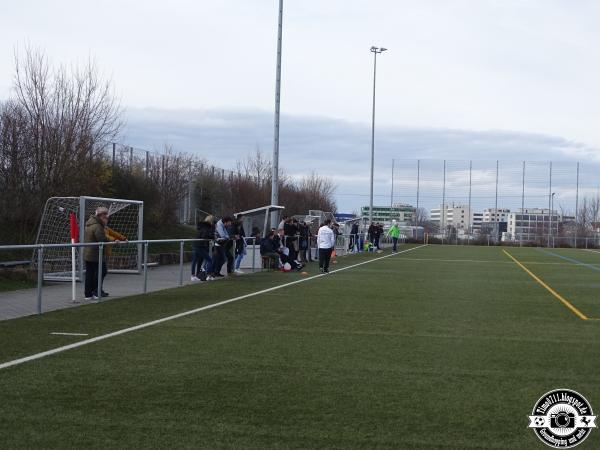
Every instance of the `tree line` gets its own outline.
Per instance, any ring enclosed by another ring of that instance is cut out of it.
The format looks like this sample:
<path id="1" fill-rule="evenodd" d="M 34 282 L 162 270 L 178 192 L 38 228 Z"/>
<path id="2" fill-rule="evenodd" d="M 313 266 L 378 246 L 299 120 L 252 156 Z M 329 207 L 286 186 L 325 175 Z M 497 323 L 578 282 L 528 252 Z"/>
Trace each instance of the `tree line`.
<path id="1" fill-rule="evenodd" d="M 29 243 L 34 240 L 44 203 L 49 197 L 85 195 L 143 200 L 145 204 L 145 226 L 161 228 L 176 223 L 180 203 L 192 185 L 197 207 L 217 215 L 263 206 L 270 203 L 271 163 L 258 149 L 254 155 L 239 161 L 236 170 L 227 172 L 213 168 L 203 158 L 178 152 L 167 144 L 161 152 L 146 152 L 143 158 L 137 155 L 124 164 L 113 160 L 108 143 L 117 141 L 124 126 L 124 111 L 117 99 L 112 82 L 103 78 L 92 60 L 81 66 L 53 66 L 42 51 L 27 48 L 22 55 L 16 53 L 12 94 L 0 104 L 0 243 Z M 284 175 L 280 177 L 280 202 L 290 214 L 307 213 L 309 209 L 336 210 L 333 196 L 335 188 L 331 181 L 312 172 L 300 180 Z"/>

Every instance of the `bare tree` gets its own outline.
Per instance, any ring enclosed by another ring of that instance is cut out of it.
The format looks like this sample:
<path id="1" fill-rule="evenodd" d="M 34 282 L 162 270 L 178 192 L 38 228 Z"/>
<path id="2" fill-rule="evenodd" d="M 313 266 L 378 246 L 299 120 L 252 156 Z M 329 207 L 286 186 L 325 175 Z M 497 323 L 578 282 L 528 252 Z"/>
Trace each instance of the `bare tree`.
<path id="1" fill-rule="evenodd" d="M 424 208 L 420 207 L 416 208 L 414 213 L 413 220 L 415 225 L 420 225 L 428 221 L 429 219 L 429 215 L 428 211 Z"/>
<path id="2" fill-rule="evenodd" d="M 596 195 L 588 200 L 588 211 L 590 222 L 598 222 L 600 217 L 600 193 L 596 193 Z"/>
<path id="3" fill-rule="evenodd" d="M 244 176 L 252 178 L 260 187 L 270 185 L 272 166 L 271 161 L 262 153 L 261 148 L 257 146 L 254 153 L 249 155 L 242 161 L 237 163 L 238 171 L 244 174 Z"/>
<path id="4" fill-rule="evenodd" d="M 13 96 L 0 105 L 0 189 L 5 193 L 0 200 L 1 222 L 17 223 L 17 229 L 30 229 L 25 225 L 37 219 L 44 201 L 51 195 L 75 195 L 81 192 L 92 194 L 99 193 L 104 179 L 104 161 L 101 155 L 105 141 L 115 139 L 122 126 L 122 111 L 114 94 L 111 82 L 102 79 L 95 64 L 90 61 L 82 67 L 53 67 L 43 52 L 27 47 L 23 55 L 15 51 L 15 68 Z"/>

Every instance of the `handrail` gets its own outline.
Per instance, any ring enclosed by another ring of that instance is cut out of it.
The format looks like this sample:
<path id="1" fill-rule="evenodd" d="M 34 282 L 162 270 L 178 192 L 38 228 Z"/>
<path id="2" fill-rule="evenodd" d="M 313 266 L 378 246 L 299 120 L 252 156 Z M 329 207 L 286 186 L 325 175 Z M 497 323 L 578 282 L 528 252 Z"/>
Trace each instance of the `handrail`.
<path id="1" fill-rule="evenodd" d="M 182 239 L 169 239 L 147 240 L 106 241 L 104 242 L 74 243 L 41 244 L 6 245 L 0 245 L 0 250 L 27 250 L 43 248 L 80 247 L 94 247 L 116 245 L 142 244 L 165 243 L 198 242 L 214 242 L 214 239 L 194 239 L 184 238 Z M 245 237 L 244 240 L 256 240 L 256 237 Z"/>

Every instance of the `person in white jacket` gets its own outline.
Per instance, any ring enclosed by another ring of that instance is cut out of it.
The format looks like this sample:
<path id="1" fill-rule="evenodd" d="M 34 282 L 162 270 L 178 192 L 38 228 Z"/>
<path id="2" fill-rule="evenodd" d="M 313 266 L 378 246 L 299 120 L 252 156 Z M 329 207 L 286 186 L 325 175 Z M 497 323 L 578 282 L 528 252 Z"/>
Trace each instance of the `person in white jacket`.
<path id="1" fill-rule="evenodd" d="M 329 273 L 329 266 L 332 252 L 335 245 L 335 235 L 330 226 L 332 220 L 327 219 L 321 227 L 319 228 L 317 236 L 317 243 L 319 254 L 319 268 L 321 273 Z"/>

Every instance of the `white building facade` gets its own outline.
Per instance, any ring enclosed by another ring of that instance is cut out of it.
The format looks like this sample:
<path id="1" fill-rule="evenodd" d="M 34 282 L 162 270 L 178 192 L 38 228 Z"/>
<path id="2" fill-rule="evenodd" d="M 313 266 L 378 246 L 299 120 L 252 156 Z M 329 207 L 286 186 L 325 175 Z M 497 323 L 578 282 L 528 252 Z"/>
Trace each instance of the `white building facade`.
<path id="1" fill-rule="evenodd" d="M 451 226 L 458 230 L 468 231 L 474 231 L 481 228 L 481 223 L 483 219 L 483 214 L 481 213 L 472 212 L 468 205 L 453 204 L 446 204 L 430 210 L 430 221 L 438 225 L 442 229 Z M 444 214 L 441 213 L 443 209 Z"/>
<path id="2" fill-rule="evenodd" d="M 507 227 L 507 231 L 511 240 L 534 240 L 550 234 L 556 236 L 559 230 L 559 222 L 563 219 L 554 211 L 550 212 L 548 208 L 527 208 L 523 209 L 517 209 L 517 211 L 508 214 Z"/>
<path id="3" fill-rule="evenodd" d="M 508 222 L 508 217 L 510 213 L 510 209 L 504 208 L 485 208 L 483 214 L 483 222 Z"/>

